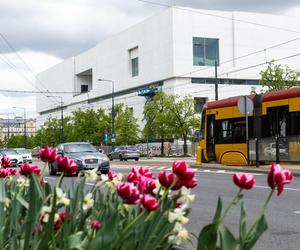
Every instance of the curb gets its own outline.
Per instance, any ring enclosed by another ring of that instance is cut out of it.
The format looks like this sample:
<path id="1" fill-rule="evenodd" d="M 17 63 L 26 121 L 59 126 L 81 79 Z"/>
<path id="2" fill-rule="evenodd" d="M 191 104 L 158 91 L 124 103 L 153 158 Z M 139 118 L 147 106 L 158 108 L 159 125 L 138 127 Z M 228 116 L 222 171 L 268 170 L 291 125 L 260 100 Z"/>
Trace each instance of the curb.
<path id="1" fill-rule="evenodd" d="M 191 164 L 192 169 L 193 168 L 205 170 L 224 170 L 236 172 L 256 173 L 258 173 L 267 174 L 269 170 L 260 168 L 252 167 L 254 168 L 246 167 L 235 167 L 217 166 L 213 166 L 201 165 Z M 295 177 L 300 177 L 300 171 L 296 170 L 291 170 L 291 171 Z"/>

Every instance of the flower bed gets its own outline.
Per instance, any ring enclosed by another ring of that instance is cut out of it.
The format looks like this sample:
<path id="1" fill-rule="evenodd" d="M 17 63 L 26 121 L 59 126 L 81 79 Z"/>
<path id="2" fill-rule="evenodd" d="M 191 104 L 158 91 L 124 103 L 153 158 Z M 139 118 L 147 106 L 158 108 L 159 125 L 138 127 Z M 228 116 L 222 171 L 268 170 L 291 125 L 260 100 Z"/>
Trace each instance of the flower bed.
<path id="1" fill-rule="evenodd" d="M 126 177 L 111 171 L 106 175 L 98 176 L 95 170 L 84 171 L 84 177 L 78 177 L 70 188 L 63 190 L 62 183 L 65 174 L 75 174 L 77 169 L 76 163 L 66 157 L 57 156 L 55 150 L 47 147 L 40 152 L 41 158 L 46 164 L 43 170 L 36 166 L 25 163 L 21 167 L 18 174 L 15 168 L 10 168 L 10 163 L 8 157 L 3 157 L 0 172 L 0 249 L 146 249 L 171 249 L 175 245 L 179 245 L 188 240 L 190 235 L 185 227 L 188 222 L 188 216 L 191 211 L 190 205 L 195 197 L 190 191 L 199 183 L 195 177 L 195 171 L 183 161 L 173 163 L 172 172 L 161 171 L 156 179 L 149 169 L 141 167 L 133 167 Z M 270 193 L 252 225 L 247 229 L 246 224 L 246 214 L 243 202 L 241 202 L 241 210 L 239 236 L 235 237 L 223 223 L 224 219 L 231 207 L 243 199 L 243 193 L 252 188 L 256 184 L 253 175 L 242 173 L 238 173 L 233 176 L 233 181 L 239 188 L 231 203 L 223 210 L 221 198 L 219 198 L 214 218 L 212 223 L 204 227 L 197 238 L 198 242 L 197 249 L 214 249 L 219 246 L 223 249 L 251 249 L 260 236 L 268 228 L 264 212 L 275 190 L 278 196 L 282 193 L 284 186 L 292 181 L 293 176 L 288 170 L 282 169 L 279 165 L 273 164 L 270 168 L 268 176 L 268 183 L 271 189 Z M 57 161 L 61 174 L 55 186 L 51 187 L 42 176 L 48 162 Z M 90 189 L 85 185 L 87 181 L 95 183 Z"/>

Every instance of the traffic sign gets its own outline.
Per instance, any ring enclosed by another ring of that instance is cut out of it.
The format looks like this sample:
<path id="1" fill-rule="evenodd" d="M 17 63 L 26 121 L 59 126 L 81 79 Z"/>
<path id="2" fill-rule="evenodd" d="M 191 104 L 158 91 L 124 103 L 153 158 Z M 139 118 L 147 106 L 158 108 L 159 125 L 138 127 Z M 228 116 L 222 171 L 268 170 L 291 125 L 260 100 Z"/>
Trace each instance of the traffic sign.
<path id="1" fill-rule="evenodd" d="M 253 102 L 250 98 L 246 96 L 243 96 L 239 98 L 238 103 L 238 108 L 241 114 L 242 113 L 244 115 L 248 114 L 252 112 L 253 112 L 253 108 L 254 108 Z"/>
<path id="2" fill-rule="evenodd" d="M 111 137 L 113 138 L 111 139 L 115 139 L 115 133 L 112 133 Z"/>
<path id="3" fill-rule="evenodd" d="M 107 142 L 108 142 L 108 133 L 104 133 L 104 141 Z"/>

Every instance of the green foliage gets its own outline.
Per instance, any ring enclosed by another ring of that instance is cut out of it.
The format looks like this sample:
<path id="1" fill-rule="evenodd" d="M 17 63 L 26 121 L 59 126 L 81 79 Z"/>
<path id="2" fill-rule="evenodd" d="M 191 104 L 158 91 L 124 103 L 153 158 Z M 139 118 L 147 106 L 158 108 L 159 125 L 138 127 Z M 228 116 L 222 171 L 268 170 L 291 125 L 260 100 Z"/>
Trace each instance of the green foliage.
<path id="1" fill-rule="evenodd" d="M 300 72 L 295 71 L 291 69 L 287 66 L 283 67 L 282 65 L 278 64 L 274 64 L 274 62 L 270 62 L 266 70 L 260 72 L 261 77 L 260 84 L 264 87 L 266 87 L 268 92 L 273 91 L 288 89 L 298 85 L 298 81 L 300 76 Z"/>

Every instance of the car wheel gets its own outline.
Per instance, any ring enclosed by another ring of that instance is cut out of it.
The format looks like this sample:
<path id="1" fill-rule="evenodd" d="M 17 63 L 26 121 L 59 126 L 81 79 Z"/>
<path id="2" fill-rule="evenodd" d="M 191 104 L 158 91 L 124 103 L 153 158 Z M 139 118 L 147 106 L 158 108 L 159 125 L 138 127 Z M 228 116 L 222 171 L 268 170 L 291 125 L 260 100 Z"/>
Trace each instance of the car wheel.
<path id="1" fill-rule="evenodd" d="M 135 158 L 135 161 L 139 161 L 139 158 Z"/>
<path id="2" fill-rule="evenodd" d="M 123 161 L 123 159 L 122 155 L 119 155 L 120 162 L 121 161 Z"/>
<path id="3" fill-rule="evenodd" d="M 112 155 L 109 155 L 108 157 L 110 161 L 113 161 L 113 159 Z"/>
<path id="4" fill-rule="evenodd" d="M 123 159 L 126 161 L 129 159 L 125 158 Z"/>
<path id="5" fill-rule="evenodd" d="M 54 168 L 52 164 L 49 164 L 49 174 L 52 175 L 56 175 L 56 170 L 55 172 Z"/>

